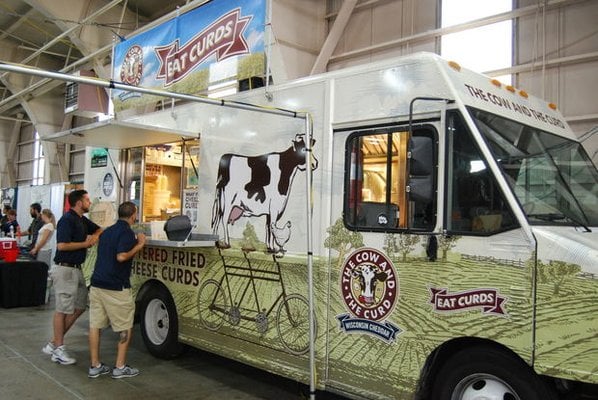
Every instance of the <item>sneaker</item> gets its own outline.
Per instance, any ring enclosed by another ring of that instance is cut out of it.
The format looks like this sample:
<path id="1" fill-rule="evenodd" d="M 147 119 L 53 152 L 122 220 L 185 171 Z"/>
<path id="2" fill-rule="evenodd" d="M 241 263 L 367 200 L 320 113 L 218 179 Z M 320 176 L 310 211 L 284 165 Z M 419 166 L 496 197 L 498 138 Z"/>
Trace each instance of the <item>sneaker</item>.
<path id="1" fill-rule="evenodd" d="M 101 375 L 103 375 L 107 374 L 111 372 L 111 370 L 109 367 L 102 363 L 100 363 L 100 365 L 96 367 L 91 366 L 89 369 L 88 373 L 88 377 L 91 378 L 95 378 Z"/>
<path id="2" fill-rule="evenodd" d="M 56 348 L 56 347 L 50 340 L 42 349 L 42 351 L 44 354 L 51 355 Z"/>
<path id="3" fill-rule="evenodd" d="M 52 353 L 51 361 L 59 363 L 63 365 L 68 365 L 76 363 L 76 359 L 69 356 L 64 345 L 57 347 Z"/>
<path id="4" fill-rule="evenodd" d="M 118 379 L 137 376 L 139 374 L 139 370 L 135 368 L 133 368 L 127 365 L 126 365 L 122 368 L 117 368 L 115 367 L 112 371 L 112 378 Z"/>

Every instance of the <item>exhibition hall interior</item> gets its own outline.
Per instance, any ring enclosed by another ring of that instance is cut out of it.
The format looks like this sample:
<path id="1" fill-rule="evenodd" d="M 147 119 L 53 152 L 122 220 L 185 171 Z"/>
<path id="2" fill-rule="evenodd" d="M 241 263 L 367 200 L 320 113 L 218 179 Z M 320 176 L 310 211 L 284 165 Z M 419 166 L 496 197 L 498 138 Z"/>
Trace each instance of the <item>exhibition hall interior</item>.
<path id="1" fill-rule="evenodd" d="M 598 235 L 598 79 L 598 0 L 0 0 L 0 399 L 307 399 L 462 399 L 483 398 L 557 400 L 598 399 Z M 97 289 L 128 294 L 125 303 L 98 306 Z"/>

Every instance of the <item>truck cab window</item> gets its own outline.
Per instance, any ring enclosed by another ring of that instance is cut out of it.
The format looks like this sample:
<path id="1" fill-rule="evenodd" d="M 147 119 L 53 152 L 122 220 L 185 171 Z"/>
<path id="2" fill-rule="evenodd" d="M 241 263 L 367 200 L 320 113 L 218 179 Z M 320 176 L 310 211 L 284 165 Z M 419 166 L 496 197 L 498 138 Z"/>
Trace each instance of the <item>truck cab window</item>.
<path id="1" fill-rule="evenodd" d="M 470 108 L 470 114 L 487 143 L 502 170 L 508 184 L 520 203 L 531 225 L 553 225 L 594 226 L 598 225 L 598 174 L 581 143 L 534 128 L 522 124 L 481 110 Z"/>
<path id="2" fill-rule="evenodd" d="M 455 233 L 490 234 L 514 228 L 517 223 L 495 180 L 482 154 L 476 145 L 467 127 L 457 112 L 449 112 L 447 120 L 447 155 L 446 159 L 447 179 L 447 230 Z"/>
<path id="3" fill-rule="evenodd" d="M 346 226 L 351 229 L 369 231 L 393 231 L 410 229 L 431 230 L 435 222 L 433 198 L 410 198 L 408 191 L 410 176 L 408 153 L 413 144 L 406 129 L 393 128 L 373 131 L 355 132 L 349 136 L 346 144 L 345 175 L 345 204 L 344 217 Z M 429 127 L 416 129 L 414 136 L 434 137 L 434 131 Z M 436 193 L 435 188 L 427 187 L 436 181 L 430 176 L 429 183 L 425 182 L 424 192 Z M 435 160 L 426 161 L 432 165 L 424 170 L 435 171 Z M 430 138 L 430 143 L 436 142 Z"/>

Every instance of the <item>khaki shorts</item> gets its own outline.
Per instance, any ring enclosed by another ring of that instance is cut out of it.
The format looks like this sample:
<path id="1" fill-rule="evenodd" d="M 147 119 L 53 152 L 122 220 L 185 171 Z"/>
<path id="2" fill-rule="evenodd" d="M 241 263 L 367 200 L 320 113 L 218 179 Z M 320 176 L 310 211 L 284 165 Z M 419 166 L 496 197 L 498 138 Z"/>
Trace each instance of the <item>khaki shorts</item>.
<path id="1" fill-rule="evenodd" d="M 114 332 L 121 332 L 133 328 L 135 305 L 130 289 L 124 289 L 120 291 L 103 289 L 91 286 L 90 291 L 90 314 L 89 319 L 91 328 L 101 329 L 111 325 Z"/>
<path id="2" fill-rule="evenodd" d="M 76 309 L 81 310 L 85 310 L 87 306 L 88 292 L 83 274 L 81 269 L 57 265 L 54 265 L 51 271 L 51 278 L 53 281 L 53 285 L 55 292 L 55 311 L 66 314 L 73 314 Z"/>

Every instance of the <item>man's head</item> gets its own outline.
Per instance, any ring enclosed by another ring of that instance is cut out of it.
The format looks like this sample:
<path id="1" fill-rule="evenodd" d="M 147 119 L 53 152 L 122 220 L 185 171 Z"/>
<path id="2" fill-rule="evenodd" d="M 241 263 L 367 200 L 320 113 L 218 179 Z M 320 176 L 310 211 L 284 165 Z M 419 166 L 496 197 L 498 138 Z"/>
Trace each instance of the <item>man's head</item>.
<path id="1" fill-rule="evenodd" d="M 87 190 L 79 189 L 81 190 L 75 190 L 69 193 L 68 197 L 68 201 L 71 208 L 75 210 L 79 215 L 89 212 L 91 202 L 89 198 Z"/>
<path id="2" fill-rule="evenodd" d="M 121 204 L 118 209 L 118 213 L 119 219 L 121 219 L 128 220 L 132 225 L 135 221 L 137 213 L 137 208 L 136 206 L 133 202 L 127 201 Z"/>
<path id="3" fill-rule="evenodd" d="M 17 216 L 16 210 L 12 209 L 9 209 L 6 214 L 8 218 L 9 221 L 13 221 L 16 220 L 16 216 Z"/>
<path id="4" fill-rule="evenodd" d="M 40 216 L 41 210 L 41 205 L 38 203 L 32 203 L 30 206 L 30 214 L 32 218 L 37 218 Z"/>
<path id="5" fill-rule="evenodd" d="M 5 215 L 7 215 L 7 212 L 13 208 L 10 205 L 6 204 L 3 207 L 3 211 L 1 212 Z"/>

